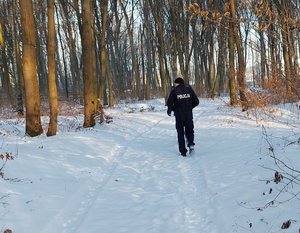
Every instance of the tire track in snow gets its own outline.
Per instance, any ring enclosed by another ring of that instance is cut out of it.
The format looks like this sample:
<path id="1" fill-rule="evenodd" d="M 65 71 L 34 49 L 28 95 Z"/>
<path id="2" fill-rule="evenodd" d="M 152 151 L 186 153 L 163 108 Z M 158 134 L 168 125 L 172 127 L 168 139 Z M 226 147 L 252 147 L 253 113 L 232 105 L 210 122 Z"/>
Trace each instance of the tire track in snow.
<path id="1" fill-rule="evenodd" d="M 107 176 L 103 178 L 103 180 L 100 185 L 95 188 L 95 183 L 88 176 L 82 183 L 79 190 L 71 195 L 67 200 L 66 205 L 62 206 L 60 211 L 56 213 L 53 217 L 41 232 L 44 233 L 60 232 L 65 233 L 72 232 L 76 232 L 76 230 L 80 224 L 80 220 L 83 215 L 87 212 L 87 208 L 90 208 L 92 205 L 98 190 L 105 186 L 111 176 L 117 165 L 116 161 L 116 157 L 124 152 L 127 148 L 115 146 L 112 150 L 112 165 L 110 165 L 109 172 L 106 172 Z M 82 201 L 82 197 L 87 197 Z M 79 200 L 81 202 L 78 204 Z"/>
<path id="2" fill-rule="evenodd" d="M 160 117 L 157 121 L 144 125 L 138 128 L 129 129 L 132 131 L 139 132 L 138 134 L 131 134 L 131 132 L 125 136 L 123 145 L 115 146 L 110 154 L 112 157 L 110 166 L 105 176 L 100 184 L 96 185 L 95 186 L 95 182 L 88 179 L 81 185 L 80 189 L 69 198 L 65 206 L 62 206 L 62 208 L 49 222 L 42 231 L 42 233 L 63 232 L 61 233 L 77 232 L 96 200 L 98 196 L 101 191 L 112 178 L 120 163 L 121 158 L 136 141 L 138 139 L 143 135 L 147 134 L 164 120 L 167 118 L 165 117 Z M 83 200 L 80 199 L 85 196 L 86 198 Z M 81 202 L 77 204 L 79 200 Z M 64 220 L 66 222 L 61 222 Z"/>
<path id="3" fill-rule="evenodd" d="M 141 136 L 146 134 L 150 132 L 165 119 L 165 117 L 161 117 L 160 119 L 156 121 L 151 124 L 146 124 L 139 128 L 138 129 L 134 128 L 135 131 L 140 133 L 134 135 L 132 138 L 128 138 L 125 141 L 126 146 L 122 146 L 115 155 L 108 173 L 104 181 L 91 192 L 89 192 L 90 198 L 88 199 L 89 203 L 83 207 L 81 208 L 81 212 L 78 216 L 77 220 L 75 224 L 74 223 L 71 225 L 76 225 L 74 226 L 76 227 L 72 226 L 72 232 L 76 232 L 80 233 L 82 232 L 74 231 L 80 228 L 80 226 L 84 221 L 84 220 L 88 215 L 88 213 L 92 207 L 101 191 L 110 180 L 111 180 L 121 161 L 120 160 L 129 149 L 130 147 L 136 143 L 137 139 L 139 139 Z M 141 133 L 140 128 L 143 128 L 146 127 Z"/>

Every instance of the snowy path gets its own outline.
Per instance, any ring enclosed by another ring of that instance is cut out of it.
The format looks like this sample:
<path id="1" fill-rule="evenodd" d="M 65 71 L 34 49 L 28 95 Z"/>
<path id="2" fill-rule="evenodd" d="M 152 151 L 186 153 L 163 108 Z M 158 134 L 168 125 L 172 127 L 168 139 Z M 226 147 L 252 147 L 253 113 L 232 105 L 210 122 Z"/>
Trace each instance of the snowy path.
<path id="1" fill-rule="evenodd" d="M 208 196 L 199 182 L 198 176 L 200 168 L 196 165 L 187 160 L 185 161 L 177 155 L 177 147 L 173 145 L 174 138 L 170 137 L 174 130 L 172 125 L 170 133 L 169 119 L 159 117 L 155 121 L 155 114 L 146 114 L 147 120 L 151 119 L 154 122 L 148 123 L 135 122 L 133 126 L 141 125 L 142 128 L 127 129 L 127 133 L 124 148 L 116 157 L 117 163 L 111 173 L 109 181 L 103 185 L 97 191 L 98 195 L 93 206 L 76 232 L 83 232 L 86 226 L 94 226 L 93 231 L 96 232 L 99 227 L 99 218 L 102 222 L 100 225 L 105 229 L 110 229 L 114 232 L 197 232 L 206 225 L 207 214 L 200 215 L 202 208 L 205 212 L 208 206 L 201 206 L 201 200 Z M 214 232 L 209 225 L 207 232 Z M 140 132 L 135 136 L 135 131 Z M 131 221 L 131 225 L 127 224 Z M 158 146 L 160 150 L 156 149 Z"/>
<path id="2" fill-rule="evenodd" d="M 110 232 L 159 232 L 198 233 L 200 228 L 202 232 L 218 232 L 215 228 L 213 218 L 215 214 L 214 206 L 211 202 L 204 175 L 201 169 L 201 160 L 200 153 L 196 152 L 191 158 L 183 158 L 179 156 L 177 151 L 176 132 L 174 126 L 174 118 L 167 117 L 164 112 L 155 113 L 140 113 L 140 117 L 134 114 L 121 117 L 115 120 L 113 126 L 116 130 L 109 130 L 108 138 L 119 138 L 114 146 L 114 149 L 99 156 L 108 161 L 107 170 L 99 180 L 87 177 L 80 185 L 79 190 L 71 195 L 64 207 L 56 213 L 43 230 L 42 233 L 59 232 L 69 233 L 74 232 L 83 232 L 88 228 L 90 232 L 97 232 L 102 229 L 110 229 Z M 195 112 L 195 126 L 200 120 L 201 109 Z M 96 130 L 102 133 L 102 127 Z M 81 143 L 79 137 L 76 143 Z"/>
<path id="3" fill-rule="evenodd" d="M 261 213 L 241 206 L 252 205 L 249 201 L 257 201 L 266 187 L 264 183 L 257 183 L 260 178 L 256 173 L 261 162 L 258 151 L 261 140 L 261 128 L 257 126 L 256 122 L 246 117 L 236 109 L 230 109 L 221 101 L 202 100 L 194 112 L 195 137 L 196 149 L 195 154 L 186 158 L 179 156 L 177 142 L 174 117 L 168 117 L 164 108 L 158 111 L 127 113 L 112 110 L 114 120 L 112 124 L 99 125 L 91 129 L 78 128 L 76 132 L 68 131 L 68 124 L 74 127 L 71 119 L 57 136 L 48 138 L 44 136 L 33 138 L 22 137 L 18 134 L 12 139 L 4 138 L 1 149 L 15 151 L 17 142 L 18 155 L 16 161 L 6 164 L 5 177 L 24 177 L 25 182 L 16 183 L 0 181 L 3 188 L 9 195 L 8 200 L 9 204 L 5 212 L 1 212 L 0 228 L 10 227 L 14 233 L 34 232 L 47 233 L 59 232 L 66 233 L 182 233 L 264 232 L 256 229 L 272 229 L 276 217 L 272 216 L 268 223 Z"/>

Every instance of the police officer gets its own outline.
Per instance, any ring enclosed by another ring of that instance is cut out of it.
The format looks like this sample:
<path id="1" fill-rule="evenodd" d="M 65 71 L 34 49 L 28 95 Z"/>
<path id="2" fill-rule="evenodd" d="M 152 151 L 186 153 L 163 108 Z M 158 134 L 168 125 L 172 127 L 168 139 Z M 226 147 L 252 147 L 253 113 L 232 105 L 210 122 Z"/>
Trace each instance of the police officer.
<path id="1" fill-rule="evenodd" d="M 199 104 L 199 100 L 194 91 L 189 85 L 185 85 L 184 81 L 181 77 L 175 78 L 175 86 L 170 93 L 169 97 L 167 101 L 167 113 L 170 117 L 173 110 L 175 117 L 179 150 L 182 156 L 186 156 L 187 150 L 185 144 L 185 136 L 187 141 L 187 145 L 191 152 L 194 148 L 195 143 L 194 142 L 194 131 L 193 116 L 192 109 Z"/>

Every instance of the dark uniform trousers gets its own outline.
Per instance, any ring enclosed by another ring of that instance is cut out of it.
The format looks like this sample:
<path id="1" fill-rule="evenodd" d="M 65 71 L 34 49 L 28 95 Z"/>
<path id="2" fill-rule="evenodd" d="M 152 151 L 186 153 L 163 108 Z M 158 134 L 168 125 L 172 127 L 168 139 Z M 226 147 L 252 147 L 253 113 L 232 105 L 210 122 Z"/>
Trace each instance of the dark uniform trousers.
<path id="1" fill-rule="evenodd" d="M 186 138 L 188 147 L 194 145 L 194 131 L 193 116 L 192 111 L 188 111 L 186 112 L 177 112 L 175 113 L 176 123 L 177 136 L 178 140 L 179 151 L 183 154 L 184 154 L 188 151 L 187 150 L 185 146 L 185 136 Z"/>

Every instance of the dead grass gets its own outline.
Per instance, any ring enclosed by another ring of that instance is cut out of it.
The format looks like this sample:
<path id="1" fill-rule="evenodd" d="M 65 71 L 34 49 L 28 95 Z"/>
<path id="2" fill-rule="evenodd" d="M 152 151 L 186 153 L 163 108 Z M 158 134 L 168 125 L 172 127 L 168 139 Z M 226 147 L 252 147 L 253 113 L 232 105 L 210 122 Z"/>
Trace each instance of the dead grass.
<path id="1" fill-rule="evenodd" d="M 281 79 L 277 79 L 275 78 L 268 82 L 266 89 L 257 88 L 257 89 L 251 88 L 253 89 L 248 89 L 245 93 L 248 103 L 248 107 L 251 108 L 264 108 L 273 104 L 294 103 L 298 101 L 299 101 L 299 91 L 295 82 L 291 87 L 290 91 L 288 91 L 288 89 L 285 82 L 284 83 Z"/>
<path id="2" fill-rule="evenodd" d="M 58 115 L 63 116 L 76 116 L 83 113 L 84 107 L 80 104 L 76 103 L 76 101 L 70 100 L 59 100 L 58 113 Z M 10 119 L 23 118 L 26 116 L 18 115 L 17 110 L 8 105 L 2 105 L 0 108 L 0 118 L 5 119 Z M 41 103 L 41 116 L 49 116 L 49 104 L 46 100 L 42 100 Z"/>

